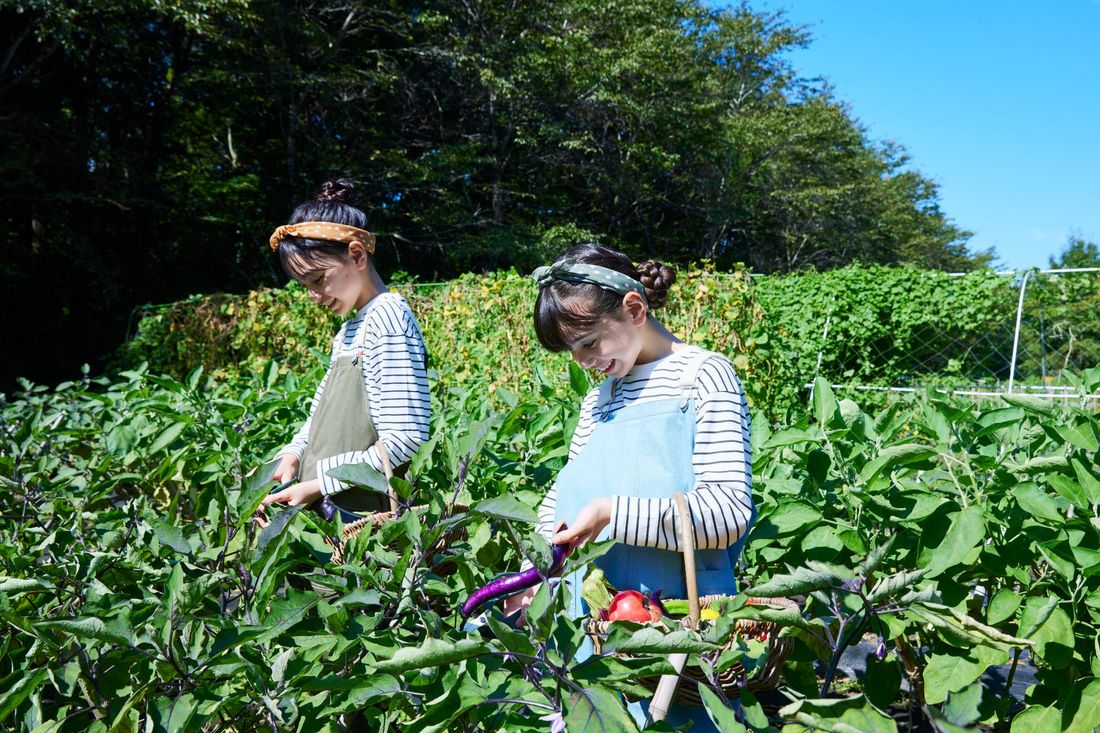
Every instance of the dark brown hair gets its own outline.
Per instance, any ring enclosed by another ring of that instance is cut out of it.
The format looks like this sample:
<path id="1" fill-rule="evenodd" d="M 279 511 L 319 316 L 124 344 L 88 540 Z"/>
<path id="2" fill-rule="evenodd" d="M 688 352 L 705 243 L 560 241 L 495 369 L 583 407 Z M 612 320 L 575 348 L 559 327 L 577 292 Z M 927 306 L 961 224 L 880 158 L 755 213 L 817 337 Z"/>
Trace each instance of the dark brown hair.
<path id="1" fill-rule="evenodd" d="M 361 229 L 367 229 L 367 218 L 365 213 L 354 205 L 354 183 L 349 179 L 341 178 L 322 183 L 321 191 L 312 199 L 302 203 L 293 212 L 287 223 L 292 224 L 315 221 L 343 224 Z M 283 240 L 278 250 L 280 262 L 285 272 L 292 277 L 334 261 L 343 262 L 347 259 L 348 247 L 346 243 L 320 239 L 291 237 Z"/>
<path id="2" fill-rule="evenodd" d="M 534 322 L 537 337 L 543 347 L 553 352 L 567 351 L 571 340 L 594 327 L 605 317 L 619 317 L 624 295 L 620 293 L 609 291 L 590 283 L 576 283 L 556 279 L 541 289 L 535 303 Z M 667 265 L 654 261 L 647 261 L 635 266 L 627 255 L 597 244 L 579 244 L 567 251 L 555 262 L 560 263 L 566 260 L 603 267 L 617 271 L 637 280 L 644 286 L 650 310 L 665 305 L 669 289 L 676 280 L 676 271 Z"/>

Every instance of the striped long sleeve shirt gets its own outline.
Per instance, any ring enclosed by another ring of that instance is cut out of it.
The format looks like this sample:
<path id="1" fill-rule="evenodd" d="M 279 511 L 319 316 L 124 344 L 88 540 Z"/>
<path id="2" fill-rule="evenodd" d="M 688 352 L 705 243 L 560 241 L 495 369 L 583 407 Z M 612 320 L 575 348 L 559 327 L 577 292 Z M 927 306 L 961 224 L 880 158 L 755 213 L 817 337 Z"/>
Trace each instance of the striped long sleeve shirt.
<path id="1" fill-rule="evenodd" d="M 732 365 L 725 356 L 710 357 L 699 370 L 692 396 L 696 406 L 696 430 L 693 454 L 695 485 L 685 496 L 693 522 L 695 546 L 699 549 L 725 548 L 733 544 L 747 531 L 753 512 L 751 470 L 750 422 L 746 399 Z M 613 498 L 613 508 L 609 526 L 610 538 L 626 544 L 679 551 L 679 522 L 673 498 L 642 498 L 618 496 Z M 690 355 L 681 351 L 654 362 L 637 366 L 621 379 L 610 405 L 612 413 L 632 404 L 664 399 L 675 399 L 681 396 L 680 380 Z M 586 394 L 570 447 L 570 460 L 576 457 L 586 445 L 595 425 L 599 387 Z M 552 486 L 539 509 L 539 531 L 549 538 L 553 536 L 557 486 Z"/>
<path id="2" fill-rule="evenodd" d="M 387 452 L 391 466 L 395 467 L 408 462 L 429 436 L 430 398 L 427 374 L 427 354 L 421 330 L 406 300 L 397 293 L 387 292 L 378 295 L 352 319 L 344 323 L 333 342 L 332 363 L 342 354 L 354 351 L 361 342 L 368 350 L 367 358 L 362 360 L 362 378 L 368 395 L 370 412 L 376 430 Z M 375 445 L 366 449 L 321 458 L 316 467 L 323 494 L 330 495 L 347 489 L 348 485 L 326 475 L 328 470 L 347 463 L 367 463 L 380 472 L 384 467 Z M 327 372 L 313 396 L 309 417 L 290 443 L 277 454 L 292 454 L 301 459 L 305 452 L 313 414 L 324 392 Z"/>

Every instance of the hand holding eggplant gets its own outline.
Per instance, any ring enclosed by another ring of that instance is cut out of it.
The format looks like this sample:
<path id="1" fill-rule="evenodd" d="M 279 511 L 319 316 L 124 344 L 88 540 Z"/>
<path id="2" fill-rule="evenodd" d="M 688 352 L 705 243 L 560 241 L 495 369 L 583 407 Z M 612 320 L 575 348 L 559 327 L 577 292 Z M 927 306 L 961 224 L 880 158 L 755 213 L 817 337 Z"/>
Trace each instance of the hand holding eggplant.
<path id="1" fill-rule="evenodd" d="M 523 571 L 503 576 L 492 581 L 473 593 L 462 606 L 461 613 L 463 617 L 469 617 L 478 607 L 491 600 L 506 595 L 515 593 L 533 587 L 541 582 L 542 576 L 537 568 L 533 567 Z M 554 575 L 560 571 L 570 550 L 570 546 L 563 544 L 554 544 L 553 549 L 553 556 L 552 565 L 546 576 Z"/>

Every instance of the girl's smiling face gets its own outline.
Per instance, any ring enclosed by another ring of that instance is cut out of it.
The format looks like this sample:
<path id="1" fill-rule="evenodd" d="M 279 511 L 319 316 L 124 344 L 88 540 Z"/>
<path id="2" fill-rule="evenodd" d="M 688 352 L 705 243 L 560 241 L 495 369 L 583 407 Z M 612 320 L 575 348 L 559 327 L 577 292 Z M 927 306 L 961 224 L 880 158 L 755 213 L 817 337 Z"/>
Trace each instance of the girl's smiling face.
<path id="1" fill-rule="evenodd" d="M 572 357 L 582 368 L 595 370 L 606 376 L 619 378 L 625 375 L 638 361 L 644 344 L 641 328 L 630 308 L 624 307 L 623 312 L 616 317 L 604 317 L 591 329 L 573 336 L 569 341 L 569 350 Z M 641 317 L 644 324 L 644 310 Z"/>

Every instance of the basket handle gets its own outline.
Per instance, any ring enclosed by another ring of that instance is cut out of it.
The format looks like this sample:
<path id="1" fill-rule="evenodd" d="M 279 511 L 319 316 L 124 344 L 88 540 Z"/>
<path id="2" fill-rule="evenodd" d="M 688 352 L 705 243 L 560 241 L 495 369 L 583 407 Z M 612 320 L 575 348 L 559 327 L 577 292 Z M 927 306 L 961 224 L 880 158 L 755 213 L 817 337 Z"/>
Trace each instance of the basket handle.
<path id="1" fill-rule="evenodd" d="M 380 457 L 384 474 L 387 480 L 387 487 L 391 510 L 395 518 L 397 517 L 399 506 L 398 498 L 390 482 L 394 475 L 393 469 L 385 447 L 380 437 L 375 445 L 375 447 Z"/>
<path id="2" fill-rule="evenodd" d="M 695 552 L 693 524 L 685 496 L 680 492 L 676 492 L 674 498 L 680 521 L 680 545 L 684 558 L 684 569 L 691 628 L 697 630 L 700 618 L 700 605 L 696 574 Z"/>
<path id="3" fill-rule="evenodd" d="M 700 608 L 696 576 L 694 549 L 694 535 L 690 512 L 684 495 L 677 491 L 674 497 L 675 504 L 680 520 L 680 546 L 684 556 L 684 568 L 689 607 L 689 618 L 692 629 L 697 629 L 700 617 Z M 661 676 L 649 706 L 649 718 L 653 721 L 665 720 L 688 657 L 687 653 L 676 653 L 669 656 L 669 661 L 674 670 L 674 674 Z"/>

